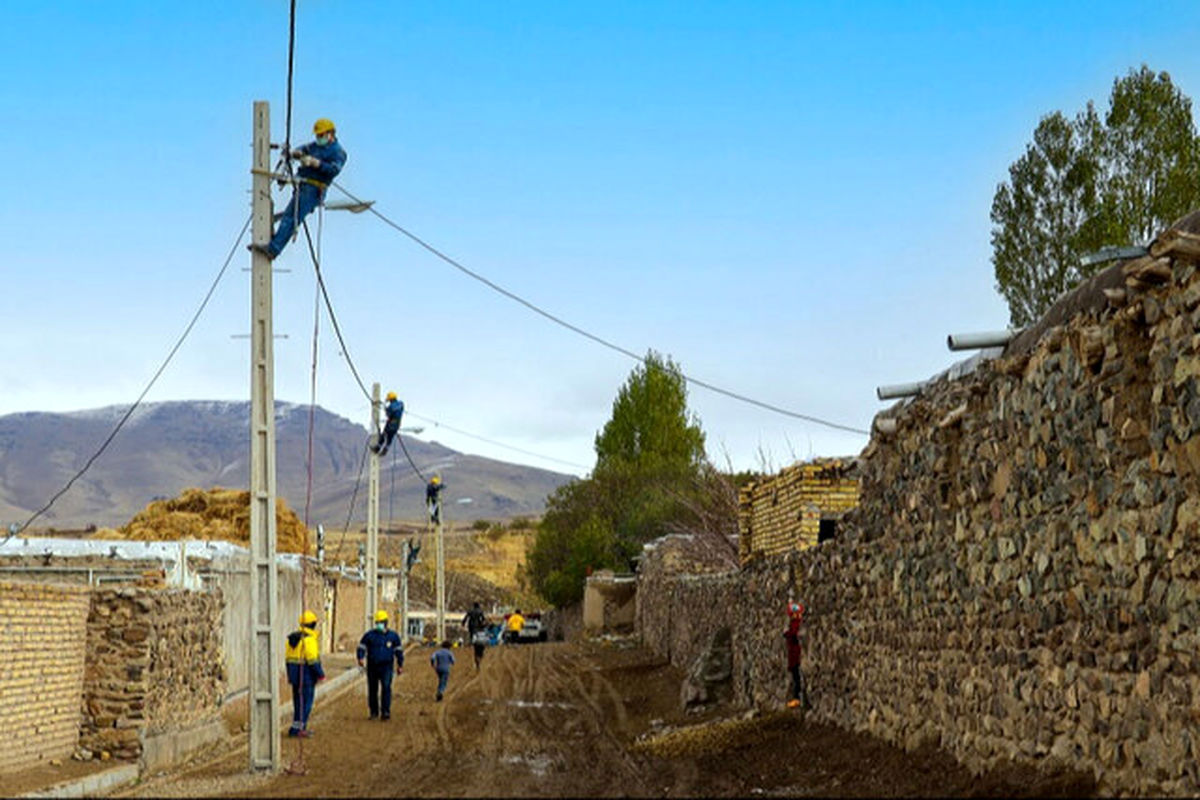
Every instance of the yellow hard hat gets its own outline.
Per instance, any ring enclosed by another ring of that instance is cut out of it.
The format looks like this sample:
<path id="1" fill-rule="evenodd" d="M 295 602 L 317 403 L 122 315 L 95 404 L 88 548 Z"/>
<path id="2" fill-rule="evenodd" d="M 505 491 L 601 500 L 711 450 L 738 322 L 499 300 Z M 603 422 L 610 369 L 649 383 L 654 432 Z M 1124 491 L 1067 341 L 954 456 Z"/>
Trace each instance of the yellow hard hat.
<path id="1" fill-rule="evenodd" d="M 387 622 L 389 618 L 388 614 L 386 610 L 380 609 L 375 612 L 374 619 L 375 622 Z"/>
<path id="2" fill-rule="evenodd" d="M 441 482 L 441 479 L 439 475 L 434 475 L 432 478 L 432 483 L 437 484 Z"/>
<path id="3" fill-rule="evenodd" d="M 332 120 L 325 118 L 320 118 L 314 123 L 313 130 L 315 135 L 321 135 L 330 132 L 335 132 L 335 126 Z"/>
<path id="4" fill-rule="evenodd" d="M 318 618 L 316 614 L 310 610 L 305 610 L 301 615 L 299 619 L 299 623 L 301 626 L 314 625 L 318 622 Z"/>
<path id="5" fill-rule="evenodd" d="M 392 392 L 388 392 L 386 399 L 390 401 L 393 400 L 397 399 L 397 395 L 393 390 Z"/>

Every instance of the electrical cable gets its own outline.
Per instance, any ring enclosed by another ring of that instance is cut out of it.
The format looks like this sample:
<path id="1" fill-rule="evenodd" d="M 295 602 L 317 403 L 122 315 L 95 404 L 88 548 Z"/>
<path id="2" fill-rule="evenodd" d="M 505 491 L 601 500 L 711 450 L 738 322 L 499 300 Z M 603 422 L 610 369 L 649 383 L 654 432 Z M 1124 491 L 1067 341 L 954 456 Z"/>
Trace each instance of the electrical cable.
<path id="1" fill-rule="evenodd" d="M 405 455 L 413 471 L 424 484 L 426 479 L 414 462 L 405 445 L 402 436 L 398 430 L 395 436 L 396 441 L 400 444 L 401 448 Z"/>
<path id="2" fill-rule="evenodd" d="M 556 324 L 612 350 L 644 364 L 647 359 L 630 350 L 589 332 L 558 317 L 474 271 L 442 252 L 386 216 L 370 204 L 367 209 L 379 219 L 433 255 L 472 278 Z M 870 436 L 870 431 L 782 408 L 680 373 L 686 381 L 719 394 L 783 415 L 840 430 Z M 356 203 L 363 204 L 362 200 L 351 193 L 335 181 L 332 185 Z"/>
<path id="3" fill-rule="evenodd" d="M 332 325 L 341 348 L 341 353 L 349 367 L 357 384 L 369 403 L 373 402 L 372 395 L 361 378 L 347 347 L 322 275 L 319 258 L 316 253 L 306 220 L 302 224 L 310 255 L 312 259 L 318 284 L 331 320 Z"/>
<path id="4" fill-rule="evenodd" d="M 444 428 L 450 431 L 497 446 L 538 458 L 559 463 L 587 471 L 592 468 L 577 463 L 540 454 L 510 445 L 459 429 L 430 418 L 409 411 L 408 416 L 422 420 L 435 426 Z"/>
<path id="5" fill-rule="evenodd" d="M 251 217 L 248 217 L 237 237 L 229 253 L 192 318 L 160 366 L 141 393 L 121 418 L 98 449 L 72 478 L 20 527 L 8 535 L 10 537 L 27 529 L 31 523 L 51 508 L 58 499 L 69 490 L 78 479 L 81 478 L 112 442 L 165 370 L 192 330 L 207 306 L 238 249 L 240 243 L 251 223 Z"/>
<path id="6" fill-rule="evenodd" d="M 361 482 L 362 475 L 365 464 L 371 437 L 369 434 L 363 446 L 362 456 L 347 514 L 346 522 L 338 541 L 338 545 L 335 551 L 340 557 L 342 545 L 349 528 Z"/>

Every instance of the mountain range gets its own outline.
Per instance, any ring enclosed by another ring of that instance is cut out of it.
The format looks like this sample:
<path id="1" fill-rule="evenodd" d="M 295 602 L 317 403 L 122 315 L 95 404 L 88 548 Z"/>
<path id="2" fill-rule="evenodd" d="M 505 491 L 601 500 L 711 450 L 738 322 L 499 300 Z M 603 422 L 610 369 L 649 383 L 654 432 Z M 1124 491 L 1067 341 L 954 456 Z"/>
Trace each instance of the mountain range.
<path id="1" fill-rule="evenodd" d="M 177 496 L 184 488 L 248 487 L 249 435 L 249 401 L 172 401 L 142 404 L 91 467 L 30 529 L 120 526 L 154 499 Z M 416 471 L 396 443 L 380 462 L 380 521 L 424 520 L 424 478 L 440 472 L 445 487 L 443 499 L 448 521 L 499 519 L 540 514 L 549 493 L 573 479 L 571 475 L 460 453 L 435 442 L 403 437 Z M 0 521 L 23 523 L 69 481 L 99 448 L 129 406 L 112 406 L 98 409 L 63 413 L 24 412 L 0 416 Z M 319 407 L 314 412 L 312 497 L 308 520 L 336 530 L 345 526 L 357 484 L 351 526 L 366 520 L 367 469 L 363 457 L 368 437 L 367 428 Z M 306 501 L 309 406 L 276 402 L 277 492 L 303 519 Z"/>

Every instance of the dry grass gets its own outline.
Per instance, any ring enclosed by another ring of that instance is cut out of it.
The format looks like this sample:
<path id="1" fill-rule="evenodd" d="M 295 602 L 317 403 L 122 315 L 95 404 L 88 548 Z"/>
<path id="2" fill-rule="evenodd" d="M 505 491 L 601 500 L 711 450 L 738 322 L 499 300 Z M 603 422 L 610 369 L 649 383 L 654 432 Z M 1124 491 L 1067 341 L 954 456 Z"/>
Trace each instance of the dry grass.
<path id="1" fill-rule="evenodd" d="M 170 541 L 190 538 L 198 540 L 222 540 L 249 546 L 249 491 L 216 488 L 205 490 L 194 488 L 186 490 L 177 498 L 152 502 L 128 523 L 115 531 L 115 538 L 144 541 Z M 283 500 L 276 498 L 277 551 L 296 553 L 308 552 L 307 532 L 302 522 Z"/>

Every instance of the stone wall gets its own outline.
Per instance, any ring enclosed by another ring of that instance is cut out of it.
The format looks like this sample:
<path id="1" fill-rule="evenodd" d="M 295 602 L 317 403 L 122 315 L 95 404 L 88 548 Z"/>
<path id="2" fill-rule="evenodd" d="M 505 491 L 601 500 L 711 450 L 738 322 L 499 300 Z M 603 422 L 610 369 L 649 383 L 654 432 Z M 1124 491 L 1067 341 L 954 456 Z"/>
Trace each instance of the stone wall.
<path id="1" fill-rule="evenodd" d="M 835 528 L 843 514 L 858 505 L 859 485 L 855 460 L 822 459 L 785 468 L 776 475 L 748 483 L 739 492 L 739 556 L 743 562 L 760 557 L 812 546 L 818 543 L 822 520 Z"/>
<path id="2" fill-rule="evenodd" d="M 586 579 L 582 611 L 583 628 L 589 632 L 630 633 L 634 625 L 636 610 L 636 577 L 632 575 L 616 575 L 610 570 L 602 570 Z"/>
<path id="3" fill-rule="evenodd" d="M 83 723 L 79 736 L 80 746 L 97 753 L 108 752 L 117 758 L 136 759 L 141 755 L 144 737 L 170 729 L 178 729 L 215 718 L 226 693 L 225 660 L 221 645 L 223 600 L 219 593 L 133 588 L 94 590 L 87 622 L 88 661 L 83 687 Z"/>
<path id="4" fill-rule="evenodd" d="M 673 575 L 653 558 L 644 558 L 638 625 L 648 645 L 686 667 L 697 645 L 715 627 L 732 626 L 735 696 L 758 706 L 783 702 L 787 688 L 782 637 L 785 604 L 792 596 L 808 605 L 806 658 L 816 717 L 909 747 L 934 742 L 976 770 L 1007 761 L 1059 763 L 1094 774 L 1102 792 L 1193 795 L 1200 791 L 1200 346 L 1200 280 L 1192 256 L 1162 255 L 1161 238 L 1155 256 L 1113 268 L 1062 301 L 1021 345 L 958 380 L 940 380 L 884 414 L 895 422 L 894 434 L 877 433 L 862 455 L 861 506 L 847 516 L 837 538 L 818 547 L 751 562 L 728 581 Z"/>
<path id="5" fill-rule="evenodd" d="M 69 757 L 77 742 L 80 717 L 79 702 L 83 682 L 85 631 L 89 602 L 87 587 L 0 581 L 0 732 L 0 772 L 13 771 L 51 759 Z"/>

